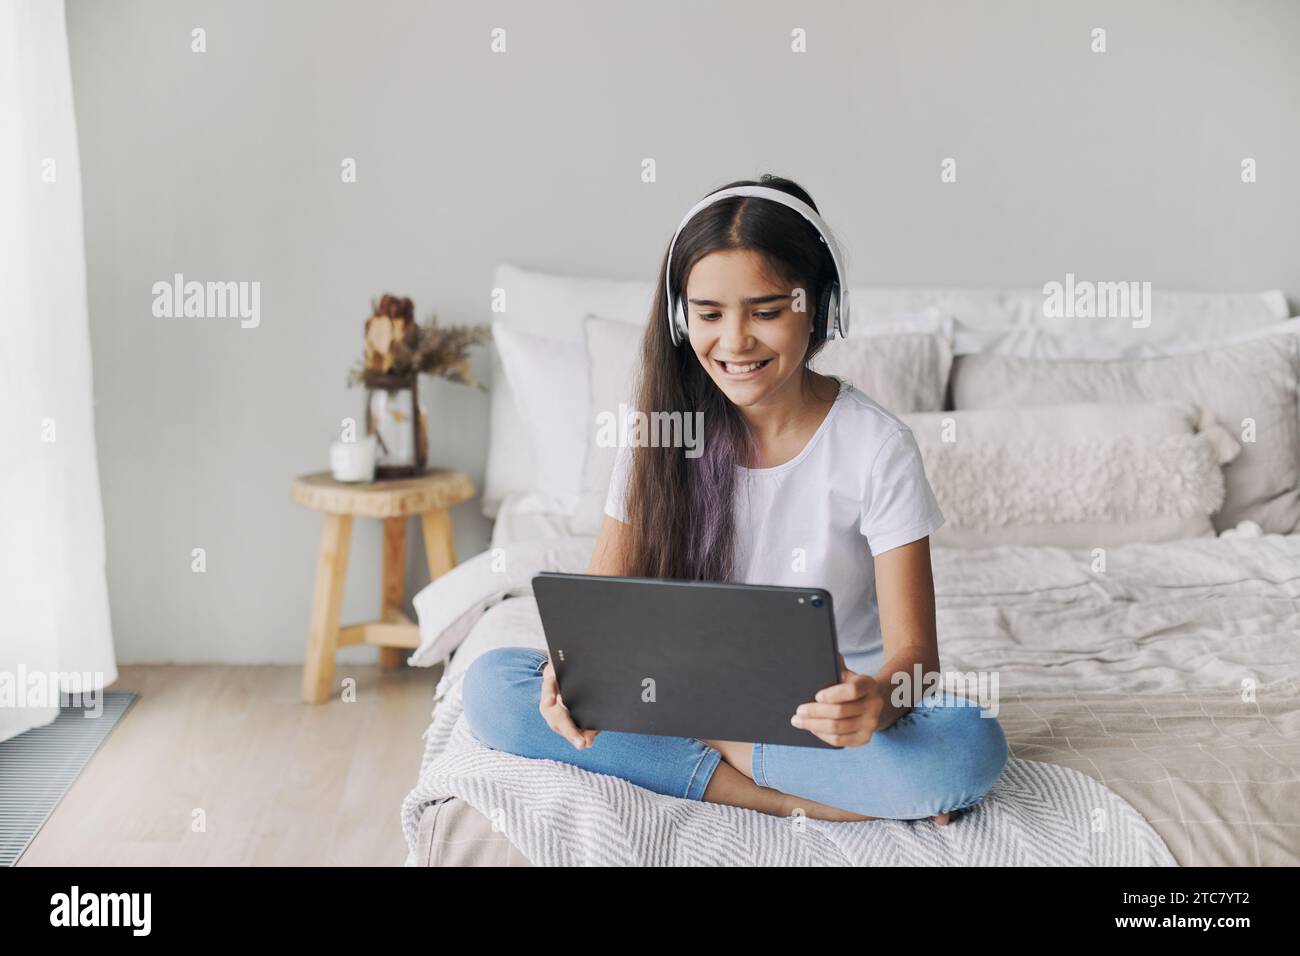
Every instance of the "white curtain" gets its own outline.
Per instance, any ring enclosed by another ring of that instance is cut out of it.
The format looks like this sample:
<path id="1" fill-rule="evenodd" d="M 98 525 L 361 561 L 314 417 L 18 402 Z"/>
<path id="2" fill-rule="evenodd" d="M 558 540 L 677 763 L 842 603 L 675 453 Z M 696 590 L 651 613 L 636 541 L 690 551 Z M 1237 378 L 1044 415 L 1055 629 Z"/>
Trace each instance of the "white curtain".
<path id="1" fill-rule="evenodd" d="M 57 675 L 87 674 L 101 687 L 116 680 L 105 570 L 105 542 L 96 458 L 79 163 L 64 9 L 62 0 L 0 0 L 0 696 L 0 741 L 50 721 L 57 715 L 57 697 L 40 696 L 52 681 L 64 691 L 84 689 Z"/>

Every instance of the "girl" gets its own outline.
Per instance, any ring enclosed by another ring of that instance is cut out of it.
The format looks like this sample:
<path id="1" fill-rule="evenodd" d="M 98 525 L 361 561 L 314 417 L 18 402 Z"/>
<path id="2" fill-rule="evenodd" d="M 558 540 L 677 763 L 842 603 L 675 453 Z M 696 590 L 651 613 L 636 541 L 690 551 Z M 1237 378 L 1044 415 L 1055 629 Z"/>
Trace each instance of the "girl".
<path id="1" fill-rule="evenodd" d="M 832 595 L 841 654 L 841 681 L 799 708 L 791 723 L 844 750 L 608 732 L 576 728 L 562 700 L 546 653 L 529 648 L 499 648 L 483 654 L 468 669 L 462 686 L 466 718 L 475 735 L 489 747 L 614 775 L 656 792 L 785 815 L 798 812 L 823 820 L 932 819 L 940 825 L 981 799 L 1000 775 L 1009 752 L 997 719 L 945 693 L 902 708 L 891 702 L 892 674 L 939 671 L 929 536 L 944 523 L 910 429 L 848 382 L 814 372 L 808 365 L 829 338 L 846 327 L 836 321 L 835 283 L 844 281 L 828 235 L 809 194 L 790 180 L 766 176 L 725 186 L 766 187 L 703 204 L 680 228 L 661 266 L 654 311 L 643 338 L 637 409 L 703 413 L 706 437 L 702 454 L 690 459 L 677 447 L 620 448 L 588 574 L 826 587 Z M 680 318 L 672 309 L 669 286 L 681 301 Z"/>

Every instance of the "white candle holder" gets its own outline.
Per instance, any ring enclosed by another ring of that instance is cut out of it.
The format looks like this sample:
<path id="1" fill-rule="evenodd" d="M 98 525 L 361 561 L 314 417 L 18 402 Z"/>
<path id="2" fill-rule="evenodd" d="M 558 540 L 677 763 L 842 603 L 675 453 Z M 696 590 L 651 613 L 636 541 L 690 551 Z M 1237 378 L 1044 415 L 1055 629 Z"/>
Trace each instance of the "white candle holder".
<path id="1" fill-rule="evenodd" d="M 368 435 L 359 440 L 351 442 L 337 441 L 331 444 L 329 453 L 331 473 L 336 480 L 342 482 L 373 482 L 375 477 L 377 442 L 375 435 Z"/>

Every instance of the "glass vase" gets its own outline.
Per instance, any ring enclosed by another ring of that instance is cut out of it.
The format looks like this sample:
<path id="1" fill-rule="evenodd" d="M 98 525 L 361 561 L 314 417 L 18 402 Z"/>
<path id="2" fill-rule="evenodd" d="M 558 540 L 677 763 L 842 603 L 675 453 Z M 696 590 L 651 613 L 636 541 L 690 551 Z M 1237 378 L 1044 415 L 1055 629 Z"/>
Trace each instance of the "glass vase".
<path id="1" fill-rule="evenodd" d="M 378 480 L 415 477 L 425 472 L 427 460 L 427 440 L 424 411 L 418 403 L 418 376 L 391 376 L 374 375 L 366 377 L 366 433 L 375 436 L 377 447 L 375 475 Z"/>

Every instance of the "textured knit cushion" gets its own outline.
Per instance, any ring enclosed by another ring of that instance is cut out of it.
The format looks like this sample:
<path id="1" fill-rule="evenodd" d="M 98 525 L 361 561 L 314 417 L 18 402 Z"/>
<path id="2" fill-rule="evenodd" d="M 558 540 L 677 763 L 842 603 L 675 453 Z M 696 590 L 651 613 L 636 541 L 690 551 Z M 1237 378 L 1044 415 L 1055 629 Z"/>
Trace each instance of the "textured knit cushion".
<path id="1" fill-rule="evenodd" d="M 928 477 L 948 522 L 931 539 L 936 546 L 987 547 L 1006 544 L 1058 546 L 1072 548 L 1110 547 L 1133 542 L 1156 542 L 1214 534 L 1210 518 L 1224 500 L 1222 464 L 1241 450 L 1231 435 L 1194 406 L 1183 402 L 1146 404 L 1077 404 L 1016 409 L 945 412 L 899 416 L 911 427 L 921 449 Z"/>

